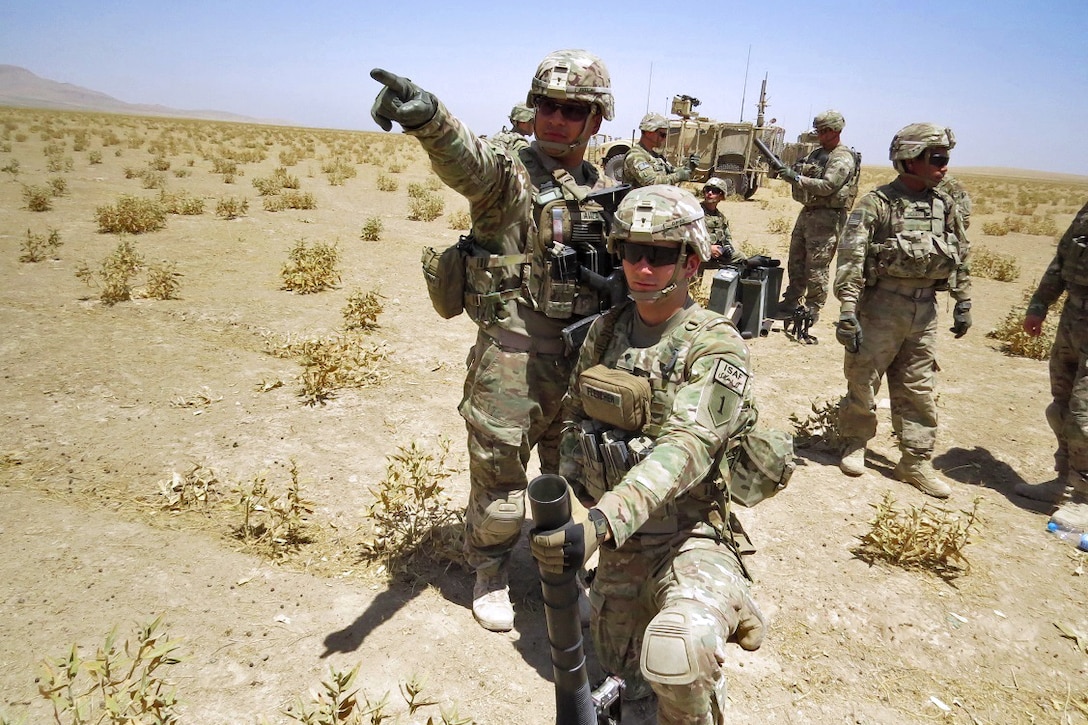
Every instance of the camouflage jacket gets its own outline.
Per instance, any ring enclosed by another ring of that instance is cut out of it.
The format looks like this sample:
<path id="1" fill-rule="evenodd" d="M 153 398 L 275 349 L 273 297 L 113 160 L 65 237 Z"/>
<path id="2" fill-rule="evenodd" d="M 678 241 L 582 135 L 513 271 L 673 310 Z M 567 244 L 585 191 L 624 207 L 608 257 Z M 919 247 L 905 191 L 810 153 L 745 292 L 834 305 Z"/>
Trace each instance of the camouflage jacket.
<path id="1" fill-rule="evenodd" d="M 957 208 L 965 229 L 969 228 L 972 211 L 972 202 L 971 198 L 962 182 L 950 174 L 946 174 L 936 188 L 946 193 L 956 202 Z"/>
<path id="2" fill-rule="evenodd" d="M 1080 300 L 1088 300 L 1088 203 L 1078 213 L 1069 227 L 1058 243 L 1056 254 L 1044 273 L 1027 307 L 1027 314 L 1045 318 L 1048 308 L 1058 300 L 1063 292 L 1068 291 L 1070 297 Z"/>
<path id="3" fill-rule="evenodd" d="M 469 200 L 473 235 L 478 246 L 504 264 L 483 270 L 469 270 L 470 283 L 474 274 L 489 276 L 495 289 L 502 289 L 501 301 L 485 315 L 472 315 L 478 325 L 489 331 L 505 330 L 537 339 L 560 340 L 562 328 L 572 322 L 571 318 L 559 319 L 545 315 L 532 297 L 528 280 L 540 278 L 544 272 L 537 268 L 546 253 L 541 247 L 537 214 L 539 210 L 536 197 L 540 184 L 553 181 L 552 174 L 563 175 L 563 171 L 553 159 L 537 149 L 535 143 L 517 152 L 495 145 L 477 137 L 439 101 L 435 116 L 421 127 L 404 131 L 418 139 L 429 156 L 433 170 L 449 186 Z M 563 199 L 570 195 L 569 186 L 582 194 L 592 190 L 614 185 L 595 165 L 585 162 L 565 176 L 570 182 L 559 190 Z M 530 273 L 524 269 L 527 265 L 534 268 Z"/>
<path id="4" fill-rule="evenodd" d="M 632 342 L 637 313 L 634 303 L 611 309 L 595 322 L 580 353 L 564 403 L 560 473 L 592 498 L 609 523 L 617 548 L 634 537 L 644 544 L 664 543 L 693 535 L 716 536 L 720 534 L 712 514 L 725 504 L 718 471 L 713 467 L 723 447 L 731 447 L 753 426 L 758 415 L 753 401 L 749 351 L 733 326 L 723 317 L 693 303 L 648 335 L 659 341 L 642 348 Z M 594 462 L 587 457 L 585 429 L 596 427 L 595 440 L 606 434 L 586 414 L 579 380 L 585 370 L 598 364 L 648 379 L 652 393 L 647 423 L 637 432 L 610 431 L 630 438 L 639 461 L 607 482 L 593 473 Z"/>
<path id="5" fill-rule="evenodd" d="M 730 227 L 728 221 L 719 209 L 708 209 L 704 203 L 700 202 L 704 212 L 704 219 L 710 238 L 711 244 L 732 247 L 732 243 Z"/>
<path id="6" fill-rule="evenodd" d="M 485 139 L 495 145 L 509 149 L 515 153 L 519 152 L 522 149 L 529 147 L 531 140 L 528 136 L 522 134 L 514 130 L 507 130 L 505 129 Z"/>
<path id="7" fill-rule="evenodd" d="M 834 292 L 842 304 L 842 312 L 855 312 L 863 286 L 876 284 L 880 278 L 896 278 L 916 280 L 932 280 L 935 286 L 948 289 L 955 300 L 970 300 L 969 243 L 957 235 L 958 221 L 953 200 L 938 189 L 929 189 L 914 193 L 897 179 L 891 183 L 877 188 L 863 196 L 850 214 L 839 244 Z"/>
<path id="8" fill-rule="evenodd" d="M 636 188 L 656 184 L 675 184 L 685 179 L 686 175 L 680 170 L 674 169 L 663 156 L 636 143 L 627 153 L 624 160 L 622 177 L 624 182 Z"/>
<path id="9" fill-rule="evenodd" d="M 800 174 L 792 187 L 793 198 L 808 208 L 842 208 L 849 209 L 853 203 L 857 193 L 859 170 L 853 150 L 841 144 L 829 152 L 820 147 L 812 151 L 807 157 L 796 164 L 794 169 Z"/>

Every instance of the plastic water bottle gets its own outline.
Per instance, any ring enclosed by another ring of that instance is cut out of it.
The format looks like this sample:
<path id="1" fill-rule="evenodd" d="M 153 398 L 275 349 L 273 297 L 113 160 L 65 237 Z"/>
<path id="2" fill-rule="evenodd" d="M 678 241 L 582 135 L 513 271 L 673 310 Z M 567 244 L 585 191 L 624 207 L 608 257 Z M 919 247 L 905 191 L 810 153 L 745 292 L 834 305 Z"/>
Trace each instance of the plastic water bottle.
<path id="1" fill-rule="evenodd" d="M 1069 531 L 1060 527 L 1057 523 L 1052 521 L 1047 523 L 1047 530 L 1052 533 L 1060 539 L 1073 544 L 1079 549 L 1083 551 L 1088 551 L 1088 533 L 1081 533 Z"/>

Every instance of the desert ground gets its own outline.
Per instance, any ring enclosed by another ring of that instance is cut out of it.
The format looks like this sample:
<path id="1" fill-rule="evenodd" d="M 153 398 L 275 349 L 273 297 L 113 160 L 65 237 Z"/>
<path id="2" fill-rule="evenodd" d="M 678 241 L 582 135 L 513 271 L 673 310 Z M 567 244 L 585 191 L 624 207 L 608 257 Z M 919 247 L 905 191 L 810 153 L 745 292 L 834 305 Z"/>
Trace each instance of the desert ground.
<path id="1" fill-rule="evenodd" d="M 363 556 L 374 537 L 372 506 L 393 455 L 413 444 L 438 456 L 448 439 L 443 495 L 456 513 L 468 491 L 463 423 L 456 411 L 474 326 L 462 316 L 444 322 L 429 307 L 419 264 L 422 246 L 452 244 L 467 204 L 434 178 L 416 141 L 400 135 L 0 109 L 0 395 L 4 401 L 0 474 L 0 721 L 32 724 L 54 722 L 52 706 L 38 694 L 43 661 L 93 656 L 113 627 L 122 641 L 159 616 L 181 659 L 157 671 L 178 692 L 178 723 L 295 723 L 286 708 L 322 690 L 321 681 L 358 667 L 359 702 L 389 699 L 385 713 L 401 722 L 554 723 L 551 671 L 539 586 L 525 541 L 514 554 L 515 630 L 503 635 L 483 631 L 470 615 L 471 577 L 456 564 L 420 560 L 392 579 Z M 1014 260 L 1021 272 L 1015 282 L 975 278 L 972 330 L 959 341 L 950 335 L 951 303 L 941 302 L 938 467 L 953 484 L 952 498 L 939 503 L 889 476 L 898 457 L 885 408 L 867 474 L 848 480 L 825 451 L 800 449 L 796 474 L 783 493 L 739 514 L 759 550 L 748 562 L 769 628 L 762 649 L 729 651 L 729 721 L 740 723 L 1088 723 L 1088 556 L 1045 532 L 1048 510 L 1013 494 L 1017 482 L 1051 478 L 1053 439 L 1042 412 L 1050 399 L 1046 361 L 1003 354 L 1000 341 L 987 337 L 1019 305 L 1052 256 L 1056 240 L 1088 196 L 1088 178 L 952 168 L 976 198 L 971 243 Z M 762 420 L 784 430 L 843 393 L 842 348 L 833 341 L 834 303 L 814 330 L 819 344 L 801 345 L 777 330 L 750 343 Z M 958 577 L 862 560 L 853 551 L 888 493 L 900 509 L 922 508 L 960 519 L 977 510 Z M 316 402 L 300 395 L 302 366 L 286 342 L 343 337 L 348 298 L 360 292 L 381 295 L 376 325 L 350 338 L 376 361 L 368 375 Z M 729 199 L 721 207 L 743 247 L 783 258 L 797 206 L 780 182 L 770 181 L 749 200 Z M 271 499 L 286 495 L 293 478 L 311 509 L 296 525 L 306 535 L 291 545 L 245 540 L 240 502 L 264 479 Z M 99 232 L 98 211 L 126 195 L 159 200 L 163 192 L 205 200 L 200 214 L 168 214 L 163 230 L 122 235 Z M 340 282 L 311 295 L 285 290 L 282 269 L 298 241 L 336 246 Z M 133 281 L 133 299 L 110 304 L 76 272 L 95 269 L 124 241 L 146 262 Z M 312 196 L 313 208 L 267 211 L 255 181 L 282 167 Z M 149 296 L 146 269 L 163 262 L 175 265 L 176 299 Z M 411 184 L 442 200 L 443 213 L 432 221 L 409 220 Z M 55 229 L 60 240 L 37 262 L 23 261 L 29 235 L 45 238 Z M 987 234 L 1009 218 L 1035 220 L 1046 233 Z M 409 714 L 403 693 L 417 680 L 433 703 Z M 48 211 L 30 211 L 27 188 L 51 188 Z M 246 213 L 229 220 L 215 211 L 226 198 L 248 201 Z M 892 177 L 890 167 L 866 167 L 861 190 Z M 360 238 L 376 218 L 382 227 L 377 241 Z"/>

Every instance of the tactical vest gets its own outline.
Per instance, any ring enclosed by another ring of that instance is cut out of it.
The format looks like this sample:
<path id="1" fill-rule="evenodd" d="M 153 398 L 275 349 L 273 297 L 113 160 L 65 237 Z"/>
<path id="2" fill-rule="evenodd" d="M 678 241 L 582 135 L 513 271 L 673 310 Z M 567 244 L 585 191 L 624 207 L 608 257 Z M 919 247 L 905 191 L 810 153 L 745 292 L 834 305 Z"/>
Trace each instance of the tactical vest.
<path id="1" fill-rule="evenodd" d="M 857 195 L 861 166 L 861 154 L 851 148 L 840 145 L 829 152 L 820 147 L 796 164 L 795 169 L 799 175 L 811 178 L 822 178 L 832 155 L 841 148 L 854 157 L 854 169 L 852 174 L 836 192 L 827 196 L 820 196 L 798 184 L 791 184 L 793 199 L 810 208 L 827 208 L 848 209 L 852 207 Z"/>
<path id="2" fill-rule="evenodd" d="M 1058 250 L 1067 252 L 1062 259 L 1061 278 L 1065 283 L 1071 295 L 1083 298 L 1088 290 L 1088 204 L 1076 216 L 1067 233 L 1069 240 L 1067 250 L 1061 250 L 1061 244 Z"/>
<path id="3" fill-rule="evenodd" d="M 562 320 L 575 319 L 602 311 L 602 295 L 579 279 L 579 267 L 583 266 L 605 277 L 613 271 L 613 260 L 607 249 L 604 210 L 598 203 L 585 201 L 586 187 L 580 187 L 569 173 L 562 169 L 547 170 L 531 147 L 517 153 L 529 173 L 535 191 L 532 217 L 521 254 L 493 255 L 476 245 L 466 267 L 466 310 L 472 319 L 485 327 L 498 321 L 502 307 L 508 300 L 517 298 L 532 309 L 550 318 Z M 598 179 L 595 173 L 591 185 Z"/>
<path id="4" fill-rule="evenodd" d="M 949 215 L 954 203 L 944 192 L 932 190 L 925 198 L 914 200 L 898 195 L 889 195 L 885 186 L 872 192 L 889 206 L 889 220 L 878 231 L 884 238 L 874 238 L 870 244 L 866 262 L 866 283 L 875 284 L 877 278 L 884 277 L 912 279 L 927 279 L 954 285 L 956 271 L 960 266 L 962 258 L 959 240 L 950 225 Z"/>

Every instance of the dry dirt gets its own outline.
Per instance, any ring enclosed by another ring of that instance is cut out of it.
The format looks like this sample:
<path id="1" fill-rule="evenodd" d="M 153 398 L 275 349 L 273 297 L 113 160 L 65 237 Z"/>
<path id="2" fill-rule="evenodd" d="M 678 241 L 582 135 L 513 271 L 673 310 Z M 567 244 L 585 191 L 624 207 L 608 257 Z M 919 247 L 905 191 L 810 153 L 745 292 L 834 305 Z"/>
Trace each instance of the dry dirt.
<path id="1" fill-rule="evenodd" d="M 446 219 L 466 203 L 445 188 L 446 215 L 433 222 L 407 221 L 407 182 L 426 180 L 428 169 L 413 141 L 397 192 L 375 191 L 380 166 L 358 165 L 359 176 L 331 187 L 319 170 L 323 147 L 291 169 L 318 201 L 315 211 L 265 212 L 250 180 L 277 167 L 278 140 L 270 140 L 269 157 L 226 186 L 199 154 L 184 151 L 172 163 L 196 158 L 191 177 L 168 176 L 167 187 L 208 197 L 208 210 L 200 217 L 171 216 L 166 230 L 132 238 L 147 260 L 174 260 L 184 276 L 178 301 L 140 299 L 105 307 L 73 273 L 81 260 L 96 264 L 117 245 L 117 236 L 97 233 L 93 210 L 123 192 L 154 195 L 121 171 L 149 160 L 146 148 L 108 147 L 99 166 L 69 147 L 68 192 L 45 214 L 24 210 L 21 185 L 48 179 L 37 131 L 0 158 L 21 158 L 21 173 L 0 178 L 0 292 L 3 435 L 0 449 L 0 712 L 17 722 L 51 722 L 48 705 L 36 697 L 36 664 L 78 645 L 92 650 L 116 624 L 124 635 L 161 613 L 187 658 L 167 671 L 183 701 L 183 723 L 286 723 L 280 708 L 317 687 L 330 668 L 360 667 L 359 685 L 374 698 L 416 675 L 426 678 L 432 695 L 482 724 L 544 725 L 554 720 L 546 635 L 534 567 L 524 544 L 515 553 L 515 631 L 487 634 L 471 619 L 471 578 L 456 567 L 388 585 L 365 573 L 358 557 L 373 487 L 384 475 L 386 457 L 414 438 L 433 448 L 440 435 L 453 439 L 452 503 L 462 505 L 467 485 L 459 400 L 464 358 L 475 332 L 468 319 L 440 320 L 428 306 L 419 269 L 420 247 L 455 239 Z M 848 480 L 826 455 L 801 451 L 801 464 L 787 491 L 755 508 L 739 512 L 760 551 L 749 561 L 770 630 L 760 651 L 729 653 L 731 723 L 1088 723 L 1088 556 L 1044 533 L 1047 512 L 1013 495 L 1014 484 L 1049 479 L 1053 441 L 1042 412 L 1049 398 L 1046 362 L 1006 357 L 986 335 L 1019 300 L 1053 254 L 1054 239 L 1021 235 L 987 238 L 974 220 L 974 242 L 1018 257 L 1023 272 L 1018 282 L 975 281 L 974 329 L 956 341 L 942 324 L 938 466 L 955 483 L 948 510 L 969 510 L 978 498 L 981 520 L 966 550 L 971 570 L 955 580 L 860 561 L 850 552 L 886 491 L 903 507 L 936 503 L 889 476 L 896 459 L 885 409 L 870 471 Z M 279 565 L 246 550 L 229 534 L 238 517 L 223 505 L 210 515 L 167 513 L 158 483 L 199 463 L 236 482 L 267 471 L 269 484 L 283 488 L 291 458 L 300 468 L 317 541 L 292 562 Z M 297 363 L 267 355 L 261 334 L 328 335 L 341 326 L 344 301 L 356 289 L 381 291 L 386 305 L 372 338 L 389 346 L 388 380 L 375 388 L 343 390 L 324 406 L 308 407 L 297 397 Z M 789 430 L 789 416 L 843 393 L 842 351 L 824 320 L 815 346 L 798 345 L 777 331 L 751 343 L 763 420 Z M 280 268 L 297 239 L 338 243 L 343 254 L 341 288 L 304 297 L 280 289 Z M 736 239 L 784 256 L 785 236 L 766 231 L 777 216 L 792 220 L 798 208 L 775 182 L 748 202 L 724 202 Z M 61 233 L 59 258 L 32 264 L 17 261 L 26 230 Z M 230 194 L 250 198 L 250 213 L 230 222 L 215 217 L 215 199 Z M 363 221 L 376 214 L 386 227 L 380 242 L 359 241 Z M 171 404 L 200 394 L 215 402 L 195 408 Z M 279 379 L 284 386 L 258 393 L 259 383 Z M 1058 624 L 1087 636 L 1080 642 L 1064 635 Z M 1073 210 L 1055 219 L 1064 230 Z"/>

